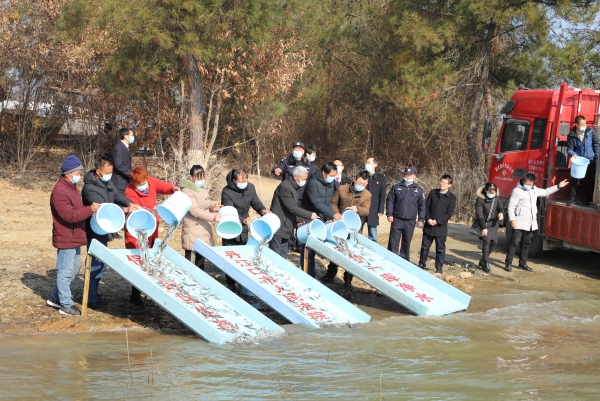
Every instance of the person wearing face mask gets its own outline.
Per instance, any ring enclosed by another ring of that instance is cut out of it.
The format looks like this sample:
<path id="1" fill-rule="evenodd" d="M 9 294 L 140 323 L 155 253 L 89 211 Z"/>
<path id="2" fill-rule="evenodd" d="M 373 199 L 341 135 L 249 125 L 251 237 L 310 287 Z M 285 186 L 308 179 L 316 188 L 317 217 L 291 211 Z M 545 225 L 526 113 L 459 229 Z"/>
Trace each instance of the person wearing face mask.
<path id="1" fill-rule="evenodd" d="M 342 185 L 347 185 L 352 183 L 352 180 L 346 176 L 342 174 L 344 169 L 344 165 L 340 159 L 336 158 L 333 162 L 336 166 L 337 172 L 334 182 L 334 186 L 337 191 Z"/>
<path id="2" fill-rule="evenodd" d="M 298 166 L 302 166 L 310 170 L 311 166 L 311 163 L 308 158 L 304 157 L 306 147 L 303 142 L 294 142 L 291 154 L 286 158 L 282 159 L 280 163 L 272 169 L 272 173 L 279 177 L 284 181 L 292 177 L 292 171 L 294 167 Z"/>
<path id="3" fill-rule="evenodd" d="M 138 207 L 122 193 L 115 188 L 111 180 L 113 172 L 113 164 L 111 158 L 104 156 L 98 159 L 95 163 L 94 169 L 87 172 L 84 177 L 84 185 L 81 193 L 84 205 L 87 206 L 96 203 L 113 203 L 121 206 L 124 212 L 127 213 L 135 211 Z M 101 279 L 106 269 L 106 265 L 95 257 L 92 256 L 88 303 L 88 306 L 93 310 L 101 309 L 109 303 L 104 299 L 98 294 L 98 287 Z M 110 234 L 100 235 L 94 232 L 91 227 L 91 217 L 86 222 L 87 246 L 89 250 L 92 239 L 96 239 L 105 246 L 114 238 L 114 234 Z"/>
<path id="4" fill-rule="evenodd" d="M 248 176 L 244 169 L 233 169 L 227 174 L 226 179 L 227 184 L 222 191 L 221 202 L 223 206 L 232 206 L 236 208 L 242 225 L 242 232 L 239 236 L 232 239 L 222 239 L 223 246 L 245 245 L 248 240 L 248 236 L 249 226 L 253 219 L 249 215 L 249 211 L 251 207 L 260 215 L 264 215 L 270 212 L 261 201 L 258 196 L 254 185 L 248 182 Z M 231 291 L 235 291 L 235 281 L 226 275 L 226 282 Z"/>
<path id="5" fill-rule="evenodd" d="M 487 273 L 490 273 L 489 257 L 493 252 L 497 243 L 499 222 L 503 220 L 503 212 L 504 204 L 499 200 L 500 193 L 497 187 L 494 183 L 488 182 L 482 187 L 478 188 L 477 193 L 477 199 L 475 205 L 476 216 L 475 217 L 482 229 L 482 257 L 478 265 Z"/>
<path id="6" fill-rule="evenodd" d="M 120 141 L 112 148 L 113 172 L 111 180 L 117 190 L 123 193 L 130 181 L 130 175 L 132 167 L 132 161 L 130 151 L 130 146 L 134 141 L 135 137 L 132 129 L 128 127 L 119 129 L 119 133 Z"/>
<path id="7" fill-rule="evenodd" d="M 308 160 L 310 164 L 308 171 L 309 176 L 313 174 L 314 173 L 316 157 L 317 157 L 317 148 L 315 145 L 311 145 L 306 148 L 306 152 L 305 156 Z"/>
<path id="8" fill-rule="evenodd" d="M 337 173 L 336 165 L 331 162 L 323 164 L 320 170 L 316 172 L 310 177 L 306 187 L 305 195 L 301 203 L 302 207 L 308 211 L 316 213 L 320 219 L 325 222 L 342 219 L 341 213 L 333 211 L 332 204 L 332 200 L 335 189 L 333 184 Z M 311 277 L 315 277 L 315 252 L 304 246 L 304 252 L 308 252 L 308 273 Z M 301 254 L 301 260 L 303 260 L 303 255 Z"/>
<path id="9" fill-rule="evenodd" d="M 52 191 L 50 198 L 50 205 L 53 223 L 52 228 L 52 244 L 57 250 L 57 283 L 46 303 L 47 305 L 58 309 L 61 314 L 74 315 L 82 315 L 72 300 L 70 285 L 80 269 L 80 247 L 87 243 L 85 224 L 86 219 L 90 218 L 99 208 L 101 204 L 94 202 L 85 207 L 76 185 L 82 177 L 83 167 L 79 159 L 73 155 L 69 155 L 61 166 L 61 176 Z"/>
<path id="10" fill-rule="evenodd" d="M 305 167 L 297 166 L 292 170 L 292 178 L 284 181 L 276 188 L 271 203 L 271 212 L 279 217 L 281 224 L 280 228 L 274 235 L 269 245 L 272 250 L 284 258 L 287 258 L 288 252 L 288 242 L 298 221 L 313 220 L 318 218 L 317 214 L 304 209 L 299 206 L 298 192 L 300 188 L 305 186 L 308 175 L 308 171 Z"/>
<path id="11" fill-rule="evenodd" d="M 378 164 L 378 159 L 371 157 L 366 160 L 365 169 L 369 174 L 369 183 L 366 188 L 372 195 L 371 207 L 367 218 L 361 227 L 360 231 L 362 232 L 365 224 L 366 223 L 368 231 L 368 237 L 372 242 L 377 242 L 377 228 L 379 224 L 379 218 L 383 215 L 386 199 L 386 180 L 383 174 L 377 172 Z"/>
<path id="12" fill-rule="evenodd" d="M 428 195 L 426 200 L 425 219 L 420 255 L 420 259 L 418 264 L 422 269 L 426 269 L 426 262 L 431 245 L 435 240 L 436 248 L 436 252 L 435 265 L 437 273 L 442 274 L 445 261 L 446 243 L 446 239 L 448 231 L 448 223 L 456 208 L 457 198 L 450 190 L 452 186 L 453 180 L 451 176 L 447 175 L 443 175 L 440 179 L 439 184 L 440 188 L 431 190 Z"/>
<path id="13" fill-rule="evenodd" d="M 527 173 L 519 182 L 517 186 L 511 193 L 507 210 L 509 221 L 513 230 L 509 246 L 506 257 L 504 270 L 509 272 L 512 271 L 512 262 L 517 249 L 520 244 L 519 268 L 529 271 L 533 271 L 527 264 L 528 252 L 534 233 L 538 228 L 537 219 L 537 197 L 547 197 L 561 189 L 570 183 L 565 179 L 558 184 L 546 189 L 537 188 L 534 184 L 536 180 L 536 176 L 531 173 Z"/>
<path id="14" fill-rule="evenodd" d="M 414 182 L 416 177 L 417 170 L 413 167 L 406 167 L 404 173 L 404 177 L 403 181 L 394 184 L 387 195 L 386 204 L 386 210 L 387 218 L 391 225 L 388 244 L 388 250 L 398 255 L 399 242 L 402 241 L 399 255 L 405 260 L 410 261 L 410 246 L 416 223 L 422 228 L 425 217 L 425 201 L 423 188 Z"/>
<path id="15" fill-rule="evenodd" d="M 339 187 L 334 194 L 332 200 L 332 208 L 334 212 L 341 213 L 348 209 L 358 214 L 363 221 L 369 214 L 371 203 L 371 193 L 365 188 L 368 184 L 369 172 L 363 171 L 357 174 L 354 181 Z M 337 274 L 338 267 L 335 263 L 330 262 L 327 272 L 320 280 L 322 283 L 332 282 Z M 350 286 L 353 276 L 349 273 L 344 271 L 344 281 L 346 286 Z"/>
<path id="16" fill-rule="evenodd" d="M 218 223 L 222 217 L 218 212 L 222 206 L 218 203 L 210 200 L 209 193 L 205 186 L 205 171 L 201 165 L 193 165 L 190 170 L 189 180 L 183 179 L 180 183 L 181 191 L 191 199 L 192 206 L 182 220 L 182 227 L 181 240 L 185 258 L 191 261 L 193 255 L 195 265 L 202 270 L 204 270 L 205 258 L 201 255 L 194 252 L 193 247 L 197 238 L 213 247 L 215 244 L 211 223 Z"/>
<path id="17" fill-rule="evenodd" d="M 575 126 L 567 138 L 567 148 L 568 155 L 574 159 L 579 157 L 583 157 L 589 159 L 590 163 L 587 167 L 585 178 L 581 179 L 573 179 L 570 190 L 570 199 L 568 203 L 570 205 L 576 204 L 576 199 L 578 187 L 585 179 L 586 186 L 582 189 L 583 193 L 583 205 L 588 206 L 593 200 L 594 188 L 595 184 L 596 166 L 599 155 L 599 139 L 595 132 L 592 128 L 587 126 L 586 118 L 582 115 L 575 117 Z"/>
<path id="18" fill-rule="evenodd" d="M 170 195 L 179 190 L 178 186 L 170 183 L 164 182 L 154 177 L 149 176 L 146 168 L 140 165 L 136 165 L 131 171 L 130 176 L 131 181 L 125 190 L 125 196 L 134 203 L 153 212 L 156 218 L 156 229 L 148 238 L 148 247 L 153 247 L 155 241 L 158 237 L 158 233 L 160 222 L 158 214 L 156 211 L 157 201 L 157 194 Z M 125 247 L 128 249 L 139 249 L 139 245 L 135 237 L 125 229 Z M 140 306 L 144 305 L 138 289 L 132 286 L 132 293 L 129 302 L 134 305 Z"/>

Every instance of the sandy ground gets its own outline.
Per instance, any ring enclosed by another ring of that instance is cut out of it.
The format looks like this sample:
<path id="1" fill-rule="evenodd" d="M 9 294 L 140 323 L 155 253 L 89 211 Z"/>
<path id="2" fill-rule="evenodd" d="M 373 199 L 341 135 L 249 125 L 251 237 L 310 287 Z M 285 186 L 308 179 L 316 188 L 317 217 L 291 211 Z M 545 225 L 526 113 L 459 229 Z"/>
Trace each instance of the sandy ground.
<path id="1" fill-rule="evenodd" d="M 109 268 L 99 290 L 112 303 L 103 311 L 89 310 L 87 317 L 72 317 L 59 314 L 57 310 L 45 305 L 56 281 L 56 251 L 51 244 L 51 231 L 52 223 L 49 205 L 49 199 L 56 177 L 35 173 L 16 174 L 7 172 L 11 177 L 10 181 L 0 181 L 0 247 L 2 257 L 0 261 L 0 334 L 24 334 L 42 332 L 73 332 L 109 330 L 127 328 L 146 328 L 168 333 L 190 333 L 188 329 L 149 299 L 144 310 L 129 305 L 130 284 Z M 600 271 L 600 255 L 579 251 L 551 251 L 529 262 L 534 271 L 530 273 L 515 268 L 511 274 L 502 270 L 507 243 L 502 233 L 497 251 L 493 256 L 494 261 L 491 274 L 484 274 L 476 265 L 480 258 L 479 241 L 468 233 L 468 225 L 451 224 L 447 246 L 447 263 L 442 279 L 473 295 L 472 305 L 477 302 L 477 288 L 483 283 L 514 282 L 514 287 L 555 288 L 578 288 L 578 283 L 587 280 L 586 288 L 594 287 Z M 399 314 L 410 313 L 355 277 L 352 288 L 344 289 L 341 270 L 330 287 L 355 304 Z M 279 181 L 262 177 L 261 189 L 257 177 L 251 177 L 267 207 Z M 277 323 L 286 324 L 286 320 L 255 298 L 247 300 Z M 83 281 L 81 273 L 72 284 L 73 298 L 79 306 L 82 294 Z M 411 248 L 411 261 L 417 262 L 422 230 L 416 229 Z M 378 238 L 380 244 L 386 246 L 389 233 L 389 223 L 382 216 Z M 224 282 L 223 272 L 207 263 L 207 272 Z M 182 253 L 179 232 L 169 245 Z M 324 274 L 327 261 L 318 259 L 317 276 Z M 123 239 L 109 243 L 109 248 L 124 248 Z M 298 263 L 299 254 L 290 254 L 290 261 Z M 433 274 L 433 259 L 428 264 L 428 270 Z M 82 248 L 82 267 L 86 249 Z M 165 232 L 165 227 L 161 227 L 161 238 Z M 435 257 L 432 250 L 430 258 Z"/>

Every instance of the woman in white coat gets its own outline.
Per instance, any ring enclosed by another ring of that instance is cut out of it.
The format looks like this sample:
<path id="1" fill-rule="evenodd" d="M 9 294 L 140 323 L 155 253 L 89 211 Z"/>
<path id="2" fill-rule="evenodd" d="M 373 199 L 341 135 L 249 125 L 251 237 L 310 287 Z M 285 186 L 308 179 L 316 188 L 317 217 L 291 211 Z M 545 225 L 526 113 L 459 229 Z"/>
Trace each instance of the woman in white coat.
<path id="1" fill-rule="evenodd" d="M 537 188 L 534 184 L 536 179 L 535 175 L 531 173 L 527 173 L 512 192 L 509 200 L 508 211 L 508 216 L 513 232 L 506 257 L 504 270 L 509 272 L 512 271 L 512 261 L 520 243 L 519 268 L 529 271 L 533 270 L 527 266 L 528 251 L 532 240 L 534 231 L 538 230 L 537 217 L 537 197 L 546 197 L 556 192 L 567 185 L 569 181 L 565 180 L 556 185 L 546 189 Z"/>

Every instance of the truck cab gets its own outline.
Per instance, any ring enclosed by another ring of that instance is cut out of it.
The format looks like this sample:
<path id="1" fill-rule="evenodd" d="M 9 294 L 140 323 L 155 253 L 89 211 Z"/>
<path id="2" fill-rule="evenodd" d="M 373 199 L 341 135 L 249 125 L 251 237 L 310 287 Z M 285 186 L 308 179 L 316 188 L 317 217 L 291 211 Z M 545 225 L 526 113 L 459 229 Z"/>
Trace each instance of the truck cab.
<path id="1" fill-rule="evenodd" d="M 570 170 L 570 159 L 567 152 L 567 137 L 575 124 L 575 117 L 579 115 L 585 116 L 587 123 L 598 131 L 598 117 L 600 113 L 600 91 L 584 89 L 570 88 L 564 82 L 558 90 L 518 90 L 500 111 L 503 121 L 490 165 L 489 182 L 495 182 L 507 209 L 511 192 L 526 173 L 533 173 L 536 177 L 535 186 L 542 188 L 550 187 L 565 179 L 571 181 Z M 596 181 L 591 183 L 583 182 L 578 189 L 582 196 L 586 185 L 594 185 L 596 189 L 594 203 L 584 206 L 574 206 L 566 205 L 569 197 L 570 186 L 566 186 L 548 199 L 542 198 L 538 199 L 538 223 L 539 229 L 532 242 L 528 256 L 535 256 L 545 249 L 564 247 L 589 250 L 596 252 L 600 252 L 600 174 L 596 173 Z M 509 241 L 512 234 L 511 224 L 507 224 L 507 237 Z M 484 140 L 489 139 L 490 130 L 486 130 Z"/>

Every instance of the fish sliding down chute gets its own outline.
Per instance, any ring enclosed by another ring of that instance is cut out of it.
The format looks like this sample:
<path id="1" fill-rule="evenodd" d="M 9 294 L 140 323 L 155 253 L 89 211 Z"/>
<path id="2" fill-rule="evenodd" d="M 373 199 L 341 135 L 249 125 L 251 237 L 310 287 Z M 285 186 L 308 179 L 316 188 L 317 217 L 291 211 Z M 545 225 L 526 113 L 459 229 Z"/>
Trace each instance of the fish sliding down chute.
<path id="1" fill-rule="evenodd" d="M 361 235 L 355 230 L 350 230 L 350 239 L 342 238 L 336 238 L 335 242 L 326 240 L 322 241 L 308 235 L 307 246 L 325 258 L 335 263 L 363 281 L 418 315 L 430 315 L 439 316 L 467 309 L 471 297 L 459 290 Z"/>
<path id="2" fill-rule="evenodd" d="M 247 303 L 171 248 L 165 247 L 160 266 L 154 265 L 154 258 L 157 254 L 160 241 L 156 239 L 154 248 L 148 251 L 150 264 L 146 272 L 142 267 L 142 257 L 138 249 L 109 249 L 94 239 L 88 252 L 109 266 L 163 308 L 207 341 L 217 343 L 254 339 L 283 333 L 284 330 Z"/>
<path id="3" fill-rule="evenodd" d="M 194 247 L 194 251 L 202 255 L 286 318 L 293 323 L 302 323 L 316 328 L 327 325 L 365 323 L 370 321 L 370 316 L 316 280 L 270 249 L 265 245 L 266 239 L 260 243 L 251 237 L 246 246 L 232 246 L 212 247 L 197 238 Z"/>

